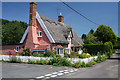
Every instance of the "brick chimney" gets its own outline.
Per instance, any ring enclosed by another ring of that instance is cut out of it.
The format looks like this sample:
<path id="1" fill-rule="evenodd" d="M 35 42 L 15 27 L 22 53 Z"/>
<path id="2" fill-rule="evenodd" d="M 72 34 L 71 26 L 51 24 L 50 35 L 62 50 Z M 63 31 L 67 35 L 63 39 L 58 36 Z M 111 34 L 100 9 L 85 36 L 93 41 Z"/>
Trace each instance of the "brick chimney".
<path id="1" fill-rule="evenodd" d="M 37 3 L 35 2 L 30 2 L 30 8 L 29 21 L 29 26 L 36 26 L 36 15 Z"/>
<path id="2" fill-rule="evenodd" d="M 30 2 L 30 9 L 29 20 L 29 24 L 28 33 L 25 43 L 25 48 L 29 48 L 32 49 L 36 48 L 39 44 L 37 34 L 37 28 L 36 15 L 37 3 L 33 2 Z"/>
<path id="3" fill-rule="evenodd" d="M 60 12 L 60 15 L 58 17 L 58 21 L 64 23 L 64 18 Z"/>

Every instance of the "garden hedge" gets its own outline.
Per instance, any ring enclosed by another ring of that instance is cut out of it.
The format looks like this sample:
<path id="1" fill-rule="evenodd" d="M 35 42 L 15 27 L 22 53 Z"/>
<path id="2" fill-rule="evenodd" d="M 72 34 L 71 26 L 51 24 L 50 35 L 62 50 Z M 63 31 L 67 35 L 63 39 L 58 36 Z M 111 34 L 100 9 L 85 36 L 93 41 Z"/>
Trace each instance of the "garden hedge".
<path id="1" fill-rule="evenodd" d="M 97 55 L 98 52 L 102 53 L 101 54 L 109 51 L 112 50 L 112 46 L 111 48 L 110 45 L 112 43 L 108 42 L 106 43 L 108 44 L 84 44 L 84 48 L 87 49 L 87 52 L 92 55 Z"/>

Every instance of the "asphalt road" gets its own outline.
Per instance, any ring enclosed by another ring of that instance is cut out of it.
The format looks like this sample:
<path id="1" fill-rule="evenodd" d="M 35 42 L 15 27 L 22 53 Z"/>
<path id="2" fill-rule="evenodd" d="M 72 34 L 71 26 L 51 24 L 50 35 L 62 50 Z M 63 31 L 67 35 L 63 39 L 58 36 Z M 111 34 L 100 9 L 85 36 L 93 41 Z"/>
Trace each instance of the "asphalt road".
<path id="1" fill-rule="evenodd" d="M 30 64 L 26 64 L 12 63 L 2 63 L 2 78 L 33 78 L 41 76 L 55 72 L 63 70 L 72 69 L 74 68 L 68 67 L 58 67 L 50 65 L 44 65 Z"/>
<path id="2" fill-rule="evenodd" d="M 107 61 L 94 65 L 96 66 L 86 68 L 82 68 L 77 71 L 77 72 L 69 74 L 67 74 L 63 76 L 57 77 L 60 78 L 116 78 L 120 77 L 120 72 L 119 74 L 120 68 L 118 65 L 118 63 L 120 63 L 118 60 L 119 59 L 120 61 L 120 56 L 119 58 L 120 53 L 115 53 L 117 54 L 114 54 L 111 58 L 106 60 Z"/>

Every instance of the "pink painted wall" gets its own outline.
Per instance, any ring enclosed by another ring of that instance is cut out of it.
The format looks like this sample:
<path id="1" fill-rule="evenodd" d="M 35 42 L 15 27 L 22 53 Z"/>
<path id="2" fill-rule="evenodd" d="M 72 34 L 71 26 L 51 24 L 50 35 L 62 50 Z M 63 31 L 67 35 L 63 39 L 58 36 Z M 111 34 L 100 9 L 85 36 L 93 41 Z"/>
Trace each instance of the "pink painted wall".
<path id="1" fill-rule="evenodd" d="M 38 41 L 40 45 L 50 45 L 51 44 L 48 38 L 42 28 L 38 21 L 37 22 L 37 32 L 41 31 L 42 33 L 42 37 L 37 37 Z"/>
<path id="2" fill-rule="evenodd" d="M 20 46 L 21 49 L 23 46 L 24 45 L 3 45 L 2 47 L 2 51 L 1 49 L 0 52 L 4 53 L 8 53 L 10 51 L 12 53 L 16 53 L 16 51 L 15 51 L 17 46 Z"/>

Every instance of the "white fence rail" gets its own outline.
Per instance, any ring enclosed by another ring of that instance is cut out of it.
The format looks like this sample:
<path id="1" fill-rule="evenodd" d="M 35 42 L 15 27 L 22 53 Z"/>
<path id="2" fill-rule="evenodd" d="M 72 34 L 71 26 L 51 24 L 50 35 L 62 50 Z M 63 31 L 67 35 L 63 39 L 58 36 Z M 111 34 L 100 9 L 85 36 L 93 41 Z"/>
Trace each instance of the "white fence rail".
<path id="1" fill-rule="evenodd" d="M 9 61 L 11 57 L 12 58 L 13 57 L 20 58 L 22 62 L 28 62 L 28 58 L 30 60 L 34 60 L 34 61 L 43 59 L 41 60 L 49 60 L 53 58 L 51 57 L 39 57 L 25 56 L 19 56 L 5 55 L 0 55 L 0 60 L 4 59 L 2 60 L 7 61 Z M 67 58 L 67 60 L 74 62 L 80 62 L 78 61 L 82 62 L 85 61 L 83 62 L 87 63 L 91 61 L 93 61 L 93 59 L 97 59 L 97 56 L 93 57 L 85 58 L 84 59 L 78 58 Z"/>

